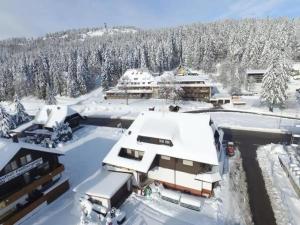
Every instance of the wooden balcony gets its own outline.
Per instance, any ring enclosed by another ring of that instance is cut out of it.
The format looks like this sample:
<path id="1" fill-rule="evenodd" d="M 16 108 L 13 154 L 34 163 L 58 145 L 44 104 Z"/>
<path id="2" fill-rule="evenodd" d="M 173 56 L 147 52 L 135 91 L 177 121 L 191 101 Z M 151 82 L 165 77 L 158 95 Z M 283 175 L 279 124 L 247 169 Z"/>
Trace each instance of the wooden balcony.
<path id="1" fill-rule="evenodd" d="M 17 191 L 5 198 L 2 202 L 5 206 L 9 205 L 17 200 L 21 197 L 31 192 L 37 188 L 37 187 L 46 183 L 52 179 L 55 176 L 60 173 L 64 171 L 64 167 L 62 164 L 49 173 L 32 182 L 26 186 Z"/>
<path id="2" fill-rule="evenodd" d="M 17 209 L 16 209 L 0 220 L 0 224 L 3 225 L 12 225 L 14 224 L 33 211 L 43 204 L 49 204 L 69 189 L 69 185 L 68 180 L 65 180 L 48 193 L 44 195 L 41 192 L 41 195 L 36 198 L 32 199 L 26 204 Z"/>
<path id="3" fill-rule="evenodd" d="M 38 199 L 34 201 L 29 203 L 23 207 L 23 208 L 19 210 L 14 212 L 15 213 L 10 214 L 6 217 L 1 220 L 0 219 L 0 224 L 7 225 L 12 225 L 14 224 L 26 215 L 31 212 L 39 206 L 46 201 L 46 196 L 43 196 Z"/>

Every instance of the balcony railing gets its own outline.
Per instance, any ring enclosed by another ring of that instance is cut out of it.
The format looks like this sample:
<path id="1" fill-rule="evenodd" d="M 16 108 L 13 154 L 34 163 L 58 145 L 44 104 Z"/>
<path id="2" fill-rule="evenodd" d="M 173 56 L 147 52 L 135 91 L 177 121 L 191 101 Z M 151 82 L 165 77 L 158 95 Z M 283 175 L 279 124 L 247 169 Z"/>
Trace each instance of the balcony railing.
<path id="1" fill-rule="evenodd" d="M 0 224 L 7 225 L 15 224 L 18 221 L 26 215 L 35 209 L 47 200 L 45 196 L 42 196 L 36 200 L 28 202 L 28 203 L 23 206 L 19 209 L 6 216 L 6 217 L 0 220 Z"/>
<path id="2" fill-rule="evenodd" d="M 61 163 L 57 168 L 43 176 L 35 180 L 26 186 L 15 192 L 4 198 L 3 197 L 2 204 L 9 205 L 17 200 L 21 197 L 27 194 L 32 192 L 34 190 L 39 186 L 44 184 L 48 182 L 55 176 L 64 171 L 64 167 Z"/>

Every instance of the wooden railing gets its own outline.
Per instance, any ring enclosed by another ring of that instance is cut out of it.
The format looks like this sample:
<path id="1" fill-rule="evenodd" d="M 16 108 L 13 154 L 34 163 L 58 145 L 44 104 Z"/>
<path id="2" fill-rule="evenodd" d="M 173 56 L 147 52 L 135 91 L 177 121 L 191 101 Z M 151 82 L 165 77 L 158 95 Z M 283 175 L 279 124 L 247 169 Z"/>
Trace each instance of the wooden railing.
<path id="1" fill-rule="evenodd" d="M 45 175 L 34 181 L 28 185 L 24 187 L 18 191 L 12 194 L 5 199 L 4 198 L 3 202 L 6 206 L 14 202 L 26 194 L 27 194 L 31 192 L 39 186 L 44 184 L 49 181 L 55 176 L 60 173 L 64 171 L 64 167 L 61 163 L 61 165 L 49 173 Z"/>
<path id="2" fill-rule="evenodd" d="M 1 221 L 0 220 L 0 224 L 7 225 L 12 225 L 14 224 L 26 215 L 35 209 L 39 206 L 46 201 L 46 197 L 44 196 L 43 196 L 39 198 L 39 199 L 32 202 L 27 205 L 22 209 L 11 214 L 5 218 Z"/>

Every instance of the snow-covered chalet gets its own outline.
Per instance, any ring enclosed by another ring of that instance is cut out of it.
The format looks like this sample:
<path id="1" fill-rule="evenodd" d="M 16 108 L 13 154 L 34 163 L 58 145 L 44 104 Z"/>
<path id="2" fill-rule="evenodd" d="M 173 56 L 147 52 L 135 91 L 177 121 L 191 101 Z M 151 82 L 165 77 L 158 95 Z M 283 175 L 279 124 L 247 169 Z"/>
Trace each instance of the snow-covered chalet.
<path id="1" fill-rule="evenodd" d="M 211 196 L 216 183 L 221 180 L 222 168 L 223 168 L 221 158 L 223 154 L 222 144 L 222 133 L 215 126 L 209 115 L 196 115 L 180 113 L 162 112 L 145 112 L 140 114 L 134 122 L 106 156 L 103 161 L 103 167 L 108 171 L 119 172 L 132 175 L 132 185 L 138 189 L 143 187 L 154 181 L 158 182 L 169 188 L 200 196 Z"/>
<path id="2" fill-rule="evenodd" d="M 116 87 L 113 88 L 107 91 L 106 92 L 106 98 L 115 99 L 122 98 L 126 98 L 126 94 L 129 98 L 150 98 L 152 97 L 154 93 L 154 89 L 156 85 L 155 79 L 153 75 L 147 70 L 143 69 L 128 69 L 122 76 L 119 81 Z"/>
<path id="3" fill-rule="evenodd" d="M 35 145 L 24 143 L 15 143 L 10 140 L 6 140 L 2 139 L 0 142 L 0 224 L 5 225 L 19 224 L 27 217 L 39 209 L 52 202 L 69 189 L 69 183 L 67 178 L 63 174 L 64 168 L 63 164 L 60 163 L 58 157 L 63 153 L 51 148 L 45 148 Z"/>

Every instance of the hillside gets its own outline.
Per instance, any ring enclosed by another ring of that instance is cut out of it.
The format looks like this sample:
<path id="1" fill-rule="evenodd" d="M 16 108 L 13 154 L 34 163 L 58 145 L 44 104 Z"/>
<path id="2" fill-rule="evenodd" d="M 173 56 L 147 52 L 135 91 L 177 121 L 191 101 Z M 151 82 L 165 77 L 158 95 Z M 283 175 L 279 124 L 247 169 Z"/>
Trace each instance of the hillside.
<path id="1" fill-rule="evenodd" d="M 191 68 L 200 69 L 206 72 L 215 72 L 216 64 L 220 63 L 227 69 L 239 71 L 239 79 L 232 78 L 232 74 L 229 70 L 223 80 L 233 80 L 229 85 L 241 86 L 244 81 L 243 71 L 248 68 L 266 68 L 273 57 L 284 49 L 287 57 L 295 57 L 297 45 L 295 35 L 296 26 L 293 20 L 285 18 L 276 19 L 255 19 L 229 20 L 207 23 L 199 23 L 171 28 L 145 30 L 131 27 L 100 28 L 71 30 L 48 34 L 44 37 L 33 39 L 26 39 L 22 38 L 0 41 L 0 99 L 5 100 L 12 99 L 15 94 L 22 96 L 33 95 L 43 99 L 52 93 L 74 97 L 84 94 L 101 85 L 105 89 L 113 86 L 124 71 L 129 68 L 145 67 L 155 72 L 160 72 L 173 69 L 181 63 Z"/>

